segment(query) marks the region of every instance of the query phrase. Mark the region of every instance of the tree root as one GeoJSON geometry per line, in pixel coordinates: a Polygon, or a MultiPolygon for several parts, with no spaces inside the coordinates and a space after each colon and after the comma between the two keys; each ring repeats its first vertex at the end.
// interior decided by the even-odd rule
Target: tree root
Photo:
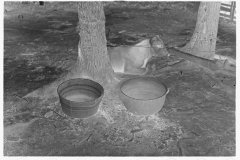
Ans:
{"type": "MultiPolygon", "coordinates": [[[[232,76],[236,76],[235,71],[236,73],[236,67],[234,66],[226,60],[224,62],[217,60],[210,60],[195,56],[179,50],[175,48],[170,48],[168,53],[179,56],[184,59],[194,63],[200,65],[202,67],[206,68],[213,74],[218,73],[222,73],[226,75],[232,76]]],[[[178,66],[174,66],[176,65],[174,63],[171,68],[170,66],[170,69],[174,69],[173,68],[177,69],[178,66]]]]}
{"type": "MultiPolygon", "coordinates": [[[[214,84],[215,85],[211,86],[212,88],[216,86],[217,86],[228,93],[232,95],[235,95],[235,87],[228,85],[224,84],[219,80],[218,80],[213,76],[219,73],[229,76],[235,77],[236,75],[236,74],[231,72],[232,70],[231,71],[222,69],[221,68],[217,70],[217,69],[214,71],[210,70],[213,68],[204,67],[200,65],[195,65],[197,64],[189,61],[184,60],[179,62],[173,64],[173,65],[168,66],[156,71],[154,71],[151,73],[150,74],[154,76],[157,76],[163,73],[163,72],[172,71],[177,71],[175,70],[182,71],[187,70],[200,69],[204,69],[210,73],[212,73],[208,76],[214,84]]],[[[219,66],[217,63],[215,67],[214,65],[214,68],[219,66]]],[[[209,62],[213,65],[215,63],[209,62]]]]}
{"type": "Polygon", "coordinates": [[[179,70],[177,71],[190,70],[198,67],[192,63],[191,63],[188,61],[183,60],[183,61],[178,62],[168,66],[160,69],[160,70],[153,71],[150,73],[148,74],[154,76],[159,76],[157,75],[164,73],[162,72],[173,71],[179,70]]]}

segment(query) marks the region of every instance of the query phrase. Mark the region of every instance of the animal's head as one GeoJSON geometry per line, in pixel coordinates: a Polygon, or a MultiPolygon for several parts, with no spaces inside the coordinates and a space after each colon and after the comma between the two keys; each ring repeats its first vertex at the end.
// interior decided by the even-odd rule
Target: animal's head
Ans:
{"type": "Polygon", "coordinates": [[[150,39],[150,44],[153,50],[154,50],[154,54],[153,56],[161,57],[165,56],[169,56],[167,55],[169,54],[165,46],[163,41],[159,35],[157,35],[153,37],[150,39]]]}

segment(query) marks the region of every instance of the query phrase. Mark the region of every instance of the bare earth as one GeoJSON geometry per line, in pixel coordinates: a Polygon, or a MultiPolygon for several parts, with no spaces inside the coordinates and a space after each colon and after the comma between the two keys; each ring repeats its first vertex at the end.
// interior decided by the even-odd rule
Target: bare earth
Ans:
{"type": "MultiPolygon", "coordinates": [[[[235,77],[220,75],[212,76],[206,71],[202,69],[183,71],[172,71],[157,75],[155,77],[167,85],[170,91],[166,98],[165,104],[161,111],[149,117],[136,116],[128,112],[118,97],[118,90],[108,90],[109,95],[101,102],[98,114],[86,119],[75,119],[67,117],[61,112],[61,108],[57,97],[46,101],[37,100],[31,101],[21,97],[55,80],[68,71],[74,63],[77,56],[78,34],[76,30],[78,20],[76,3],[63,2],[45,3],[42,7],[37,3],[5,3],[4,22],[4,156],[11,156],[232,156],[236,155],[235,124],[235,77]],[[224,84],[224,88],[214,84],[216,79],[224,84]]],[[[189,9],[184,9],[184,3],[149,2],[140,4],[136,3],[116,2],[105,5],[106,28],[110,28],[111,32],[108,38],[109,45],[128,45],[150,36],[162,33],[164,42],[168,46],[176,46],[183,45],[190,39],[195,27],[197,13],[189,9]]],[[[218,53],[236,59],[236,25],[220,19],[217,46],[218,53]]],[[[155,59],[156,70],[166,66],[166,61],[162,59],[155,59]]]]}

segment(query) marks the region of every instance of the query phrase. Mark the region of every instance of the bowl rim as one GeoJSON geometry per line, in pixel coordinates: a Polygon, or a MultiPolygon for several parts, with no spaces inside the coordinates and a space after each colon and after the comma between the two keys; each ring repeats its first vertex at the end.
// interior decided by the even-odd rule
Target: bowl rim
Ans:
{"type": "Polygon", "coordinates": [[[140,101],[146,101],[155,100],[161,98],[165,96],[169,93],[169,89],[165,84],[160,81],[159,82],[156,78],[152,77],[133,77],[135,78],[131,78],[126,80],[121,84],[120,89],[121,93],[127,97],[131,99],[137,100],[140,101]],[[158,83],[160,82],[161,86],[162,84],[166,90],[166,91],[163,95],[153,99],[140,99],[132,97],[129,96],[125,94],[122,90],[123,85],[127,82],[132,81],[130,80],[134,80],[135,79],[149,79],[153,80],[158,83]]]}
{"type": "Polygon", "coordinates": [[[93,80],[84,78],[72,78],[74,79],[70,79],[63,82],[58,85],[57,89],[57,93],[59,97],[60,99],[60,97],[65,100],[70,102],[81,103],[83,104],[86,103],[94,102],[99,99],[103,97],[104,93],[104,89],[102,85],[99,83],[93,80]],[[73,101],[65,98],[60,94],[60,89],[59,91],[60,86],[68,82],[73,80],[83,80],[92,82],[98,84],[101,89],[100,94],[102,94],[98,97],[96,99],[82,102],[73,101]]]}

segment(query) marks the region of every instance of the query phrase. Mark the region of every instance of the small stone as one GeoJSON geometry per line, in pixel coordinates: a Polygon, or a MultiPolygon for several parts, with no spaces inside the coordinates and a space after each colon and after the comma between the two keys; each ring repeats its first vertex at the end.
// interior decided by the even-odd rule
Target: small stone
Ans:
{"type": "Polygon", "coordinates": [[[138,127],[140,126],[134,126],[132,130],[129,132],[134,133],[135,133],[143,131],[145,129],[138,127]]]}
{"type": "Polygon", "coordinates": [[[8,136],[6,137],[7,141],[14,141],[15,142],[19,140],[21,138],[12,136],[8,136]]]}
{"type": "Polygon", "coordinates": [[[54,105],[50,105],[45,108],[53,110],[55,109],[55,106],[54,105]]]}
{"type": "Polygon", "coordinates": [[[142,128],[150,127],[154,127],[155,126],[155,122],[152,120],[148,120],[150,121],[144,121],[140,122],[139,126],[142,128]]]}
{"type": "Polygon", "coordinates": [[[48,118],[52,116],[53,115],[53,111],[51,111],[47,112],[44,116],[46,118],[48,118]]]}

